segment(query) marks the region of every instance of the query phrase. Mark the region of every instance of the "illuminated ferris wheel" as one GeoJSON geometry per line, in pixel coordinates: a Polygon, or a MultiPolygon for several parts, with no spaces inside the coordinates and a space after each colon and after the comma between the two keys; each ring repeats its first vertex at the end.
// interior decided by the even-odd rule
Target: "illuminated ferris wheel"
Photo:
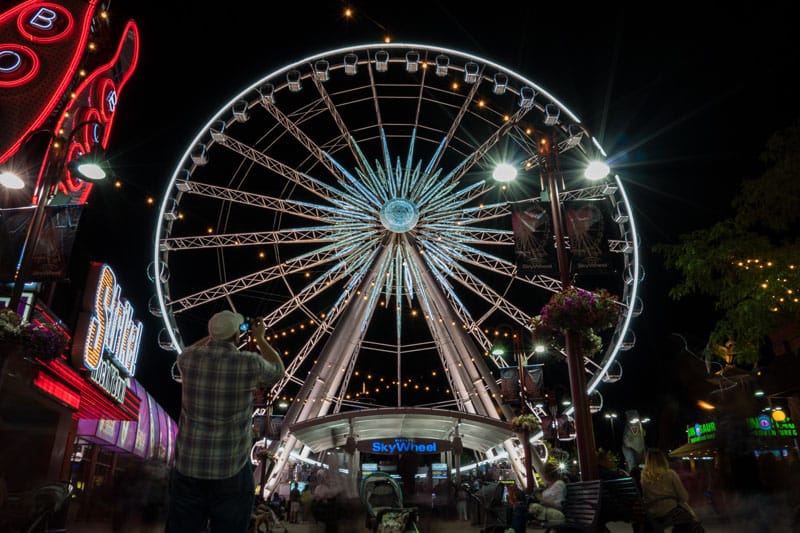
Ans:
{"type": "Polygon", "coordinates": [[[604,352],[585,361],[589,392],[621,375],[617,354],[634,345],[629,323],[641,310],[636,290],[642,277],[631,207],[618,176],[588,183],[582,173],[590,158],[604,156],[601,148],[573,113],[543,88],[518,73],[468,53],[422,44],[380,44],[330,50],[285,66],[238,93],[217,112],[192,141],[166,189],[159,213],[151,275],[157,289],[150,310],[164,319],[161,346],[177,351],[200,335],[210,314],[228,307],[248,316],[264,316],[276,346],[289,354],[286,377],[271,391],[277,395],[291,388],[296,400],[285,416],[290,423],[339,412],[352,401],[353,377],[359,368],[386,368],[395,378],[391,384],[391,405],[408,406],[402,385],[407,367],[439,368],[446,379],[450,405],[463,412],[497,418],[509,416],[499,402],[498,383],[491,371],[508,364],[492,353],[492,329],[502,323],[526,331],[544,303],[562,287],[556,268],[550,207],[544,187],[540,142],[551,142],[550,163],[557,164],[560,200],[565,214],[575,286],[591,289],[602,287],[619,296],[625,310],[615,328],[604,335],[604,352]],[[510,164],[518,174],[513,182],[498,182],[492,175],[499,163],[510,164]]]}

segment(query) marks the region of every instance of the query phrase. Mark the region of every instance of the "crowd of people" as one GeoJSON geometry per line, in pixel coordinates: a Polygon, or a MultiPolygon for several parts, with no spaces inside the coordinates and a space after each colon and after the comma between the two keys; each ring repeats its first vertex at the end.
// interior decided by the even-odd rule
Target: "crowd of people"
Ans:
{"type": "MultiPolygon", "coordinates": [[[[166,514],[166,532],[213,530],[223,525],[226,530],[253,531],[253,522],[271,516],[290,523],[315,522],[323,524],[325,533],[338,533],[341,518],[347,511],[346,504],[354,499],[335,465],[315,470],[313,480],[304,481],[303,489],[293,481],[285,498],[276,490],[269,503],[256,500],[252,464],[249,456],[253,435],[251,424],[252,400],[255,391],[276,383],[284,375],[285,367],[279,355],[266,340],[263,320],[247,324],[242,314],[222,310],[208,321],[208,336],[185,349],[178,357],[177,364],[183,388],[175,461],[170,472],[166,510],[145,505],[143,518],[166,514]],[[251,328],[252,350],[238,348],[243,325],[251,328]]],[[[664,450],[644,448],[644,428],[633,423],[639,415],[631,410],[622,449],[627,469],[621,468],[617,456],[606,451],[598,450],[598,473],[601,480],[632,476],[637,482],[645,504],[647,519],[646,529],[657,533],[672,527],[675,533],[697,533],[703,531],[684,478],[673,468],[664,450]]],[[[563,503],[567,495],[568,472],[563,472],[552,462],[544,462],[534,452],[531,456],[538,477],[535,490],[526,493],[516,486],[509,491],[507,503],[515,509],[513,530],[521,533],[529,520],[551,523],[564,520],[563,503]]],[[[461,521],[469,520],[473,512],[467,487],[481,480],[475,478],[458,488],[448,480],[446,487],[431,487],[461,521]]],[[[403,490],[414,494],[417,461],[407,461],[407,468],[400,469],[404,479],[403,490]]],[[[509,479],[508,475],[500,476],[501,465],[494,465],[489,477],[509,479]]],[[[126,521],[124,512],[115,517],[115,526],[119,528],[126,521]]],[[[747,474],[746,466],[738,465],[732,472],[739,476],[747,474]]],[[[165,490],[163,482],[160,490],[143,490],[136,493],[155,494],[165,490]]],[[[125,501],[124,484],[120,483],[119,502],[125,501]]],[[[166,481],[166,474],[150,477],[166,481]]]]}

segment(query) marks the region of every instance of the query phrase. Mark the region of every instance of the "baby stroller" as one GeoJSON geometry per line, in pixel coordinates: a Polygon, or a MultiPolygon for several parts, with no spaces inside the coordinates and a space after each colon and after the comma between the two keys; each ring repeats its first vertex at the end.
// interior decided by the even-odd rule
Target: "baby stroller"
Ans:
{"type": "Polygon", "coordinates": [[[384,472],[375,472],[362,479],[359,493],[361,501],[366,510],[366,527],[374,533],[387,533],[418,532],[416,525],[418,514],[416,508],[404,508],[402,490],[396,481],[388,474],[384,472]]]}
{"type": "Polygon", "coordinates": [[[495,482],[488,482],[475,491],[474,496],[478,501],[481,508],[479,510],[479,524],[481,527],[481,533],[502,533],[511,528],[511,517],[512,507],[507,503],[508,491],[512,490],[514,486],[495,482]]]}
{"type": "Polygon", "coordinates": [[[22,533],[34,533],[46,531],[67,531],[64,527],[72,490],[68,484],[59,482],[45,484],[31,491],[8,493],[4,505],[0,505],[0,531],[16,531],[22,533]]]}
{"type": "Polygon", "coordinates": [[[255,508],[251,517],[252,533],[288,533],[289,531],[287,527],[274,510],[265,502],[260,502],[255,508]]]}

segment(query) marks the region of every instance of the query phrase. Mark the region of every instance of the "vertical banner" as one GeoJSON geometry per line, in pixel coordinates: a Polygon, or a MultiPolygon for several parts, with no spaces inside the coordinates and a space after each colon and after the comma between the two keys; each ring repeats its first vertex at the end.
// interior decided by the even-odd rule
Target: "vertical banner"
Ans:
{"type": "MultiPolygon", "coordinates": [[[[45,207],[45,219],[33,251],[32,266],[26,281],[53,281],[63,279],[67,276],[67,270],[83,206],[79,205],[61,205],[45,207]]],[[[13,281],[34,211],[36,207],[25,207],[23,208],[0,209],[0,281],[7,282],[13,281]]]]}
{"type": "Polygon", "coordinates": [[[523,209],[515,209],[512,213],[512,228],[514,233],[516,265],[521,272],[536,274],[554,275],[557,271],[557,266],[553,238],[553,226],[548,204],[535,203],[523,209]]]}
{"type": "Polygon", "coordinates": [[[603,206],[602,202],[594,200],[564,201],[565,211],[564,215],[566,230],[569,239],[571,263],[571,272],[583,274],[604,274],[611,273],[613,269],[606,233],[610,223],[610,213],[603,206]]]}
{"type": "MultiPolygon", "coordinates": [[[[504,367],[499,369],[500,375],[501,398],[503,403],[511,405],[520,405],[520,388],[519,367],[514,367],[504,367]]],[[[543,365],[539,364],[535,365],[526,365],[523,371],[526,400],[538,400],[544,397],[543,390],[543,365]]]]}

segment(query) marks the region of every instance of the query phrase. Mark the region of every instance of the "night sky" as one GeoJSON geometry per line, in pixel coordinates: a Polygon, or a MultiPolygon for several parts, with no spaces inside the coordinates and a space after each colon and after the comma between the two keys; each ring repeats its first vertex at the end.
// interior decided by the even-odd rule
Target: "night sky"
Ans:
{"type": "MultiPolygon", "coordinates": [[[[769,135],[799,118],[794,76],[800,64],[788,7],[696,14],[693,6],[648,4],[631,11],[560,3],[547,7],[538,2],[491,2],[477,10],[459,2],[364,2],[354,5],[355,19],[345,19],[341,2],[303,2],[263,3],[227,1],[212,9],[196,3],[112,2],[111,14],[116,25],[134,18],[142,35],[139,65],[121,95],[109,148],[121,188],[94,187],[82,224],[73,263],[88,259],[110,263],[145,327],[137,377],[174,417],[179,413],[179,387],[168,375],[175,355],[157,347],[161,322],[146,311],[153,288],[146,276],[160,199],[171,175],[197,131],[238,92],[266,74],[309,55],[344,46],[379,42],[387,32],[395,42],[412,42],[458,49],[493,61],[520,73],[549,91],[582,119],[603,145],[626,186],[639,227],[646,275],[642,288],[644,312],[634,323],[637,345],[622,356],[623,379],[603,390],[607,407],[620,413],[633,407],[656,421],[666,404],[690,408],[680,370],[688,359],[678,348],[678,332],[698,354],[702,349],[713,322],[713,306],[699,298],[674,303],[666,295],[675,278],[650,250],[655,243],[676,241],[677,236],[727,216],[740,179],[760,175],[758,155],[769,135]]],[[[608,438],[604,421],[597,417],[599,442],[608,438]]],[[[670,429],[680,442],[682,425],[670,429]]]]}

